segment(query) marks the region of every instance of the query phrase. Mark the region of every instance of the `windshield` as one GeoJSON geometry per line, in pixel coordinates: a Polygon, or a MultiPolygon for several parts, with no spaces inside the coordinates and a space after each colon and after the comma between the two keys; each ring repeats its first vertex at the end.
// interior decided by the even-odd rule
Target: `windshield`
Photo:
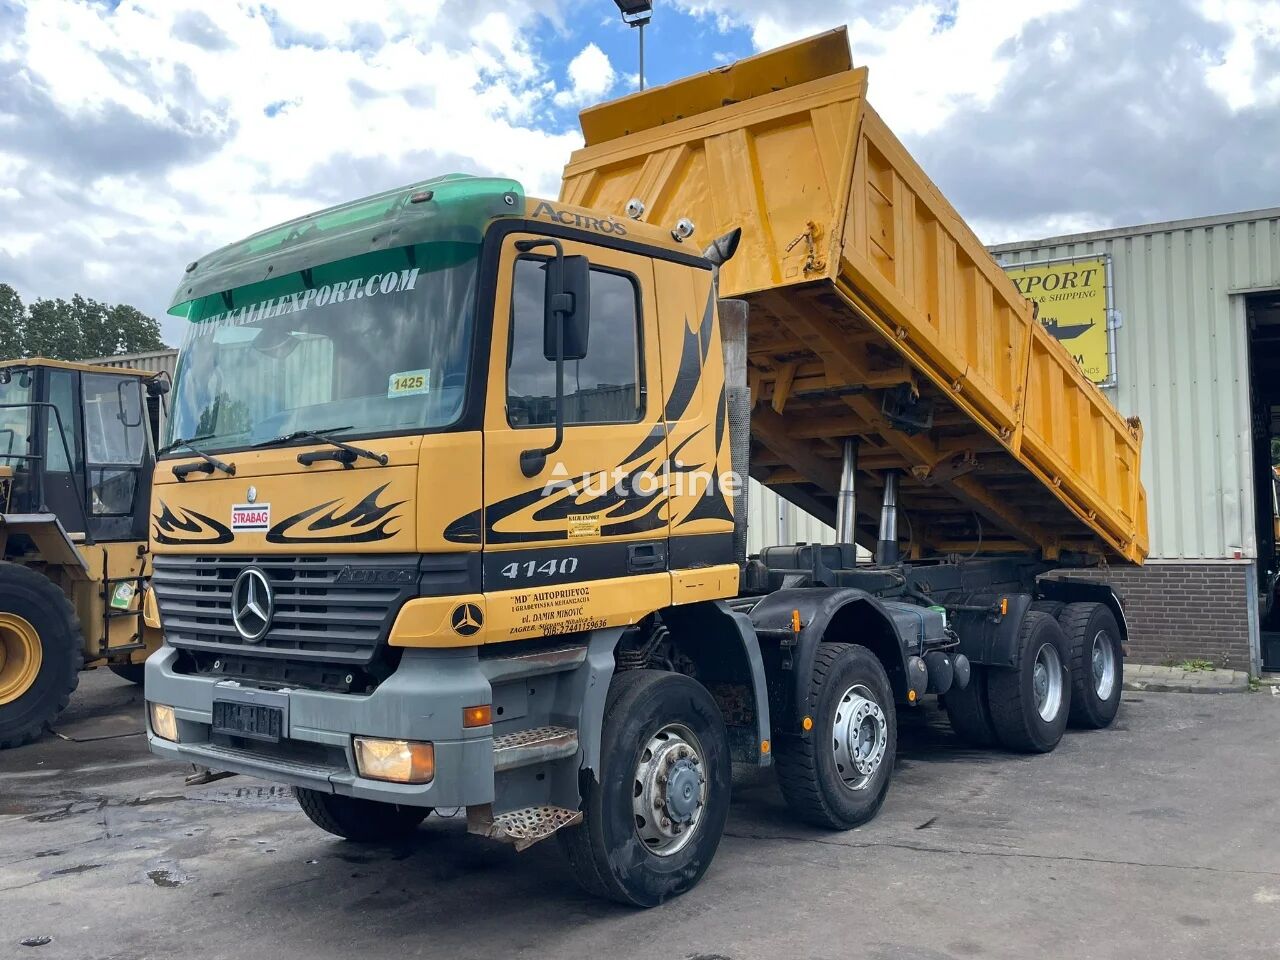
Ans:
{"type": "Polygon", "coordinates": [[[298,431],[341,432],[346,436],[445,428],[458,419],[463,407],[473,326],[478,244],[449,241],[370,253],[192,303],[173,392],[172,412],[165,443],[189,439],[202,450],[248,446],[298,431]]]}

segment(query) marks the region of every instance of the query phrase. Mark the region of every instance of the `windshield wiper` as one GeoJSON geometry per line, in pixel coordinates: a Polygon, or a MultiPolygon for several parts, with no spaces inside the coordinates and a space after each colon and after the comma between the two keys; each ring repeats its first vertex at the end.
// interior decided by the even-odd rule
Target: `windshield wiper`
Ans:
{"type": "Polygon", "coordinates": [[[236,467],[234,463],[227,463],[193,446],[195,442],[212,438],[213,434],[176,440],[159,449],[158,455],[184,448],[202,459],[202,463],[187,463],[174,466],[171,472],[182,482],[192,473],[212,474],[215,469],[226,473],[230,476],[236,475],[236,467]]]}
{"type": "Polygon", "coordinates": [[[321,443],[325,443],[337,449],[329,451],[310,451],[298,454],[297,461],[306,467],[316,462],[330,460],[339,462],[349,470],[357,459],[366,458],[384,466],[389,462],[389,456],[347,444],[325,434],[352,428],[348,426],[330,428],[324,433],[306,430],[300,430],[265,441],[253,444],[254,448],[278,445],[301,439],[308,439],[321,443]]]}

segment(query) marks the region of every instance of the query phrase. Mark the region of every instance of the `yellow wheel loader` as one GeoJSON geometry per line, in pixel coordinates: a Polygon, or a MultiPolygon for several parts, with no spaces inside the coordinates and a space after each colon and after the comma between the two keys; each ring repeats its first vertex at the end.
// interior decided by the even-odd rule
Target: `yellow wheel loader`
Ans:
{"type": "Polygon", "coordinates": [[[169,384],[153,373],[40,359],[0,363],[0,627],[0,749],[19,746],[37,738],[66,707],[83,669],[103,666],[136,683],[142,683],[142,660],[159,645],[159,634],[148,635],[141,617],[141,603],[150,573],[147,526],[158,402],[169,384]]]}

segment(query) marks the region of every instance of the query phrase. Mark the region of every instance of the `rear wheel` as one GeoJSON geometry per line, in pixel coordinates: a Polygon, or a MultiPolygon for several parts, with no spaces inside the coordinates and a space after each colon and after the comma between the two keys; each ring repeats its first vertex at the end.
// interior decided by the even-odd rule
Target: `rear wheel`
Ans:
{"type": "Polygon", "coordinates": [[[847,830],[875,817],[887,794],[896,752],[896,718],[891,686],[880,660],[866,647],[842,643],[822,643],[816,653],[810,689],[814,710],[812,735],[778,742],[775,760],[780,787],[792,812],[811,825],[837,830],[847,830]]]}
{"type": "Polygon", "coordinates": [[[108,667],[111,672],[117,676],[134,684],[141,686],[144,682],[144,664],[109,664],[108,667]]]}
{"type": "Polygon", "coordinates": [[[368,843],[387,842],[403,839],[412,834],[430,812],[430,808],[393,804],[326,793],[300,787],[295,789],[295,796],[302,810],[313,823],[330,833],[351,841],[368,843]]]}
{"type": "Polygon", "coordinates": [[[1045,612],[1029,611],[1025,616],[1019,633],[1017,666],[1009,669],[992,669],[988,674],[988,702],[994,729],[1000,742],[1009,749],[1027,752],[1049,752],[1058,744],[1065,729],[1070,708],[1071,688],[1068,645],[1065,634],[1056,620],[1045,612]]]}
{"type": "Polygon", "coordinates": [[[1069,721],[1074,726],[1097,729],[1109,726],[1118,712],[1123,682],[1123,658],[1118,624],[1110,608],[1100,603],[1073,603],[1066,606],[1058,618],[1069,644],[1072,687],[1069,721]]]}
{"type": "Polygon", "coordinates": [[[0,749],[20,746],[35,739],[64,709],[77,685],[83,661],[83,641],[75,612],[65,595],[52,581],[30,569],[7,562],[0,562],[0,749]]]}
{"type": "Polygon", "coordinates": [[[649,670],[634,670],[615,676],[604,709],[599,778],[586,788],[583,823],[556,833],[576,879],[589,893],[637,907],[651,907],[693,888],[708,868],[720,842],[728,812],[731,777],[730,744],[720,711],[707,690],[688,676],[649,670]]]}
{"type": "Polygon", "coordinates": [[[970,681],[964,689],[951,688],[943,696],[944,706],[953,730],[968,745],[979,748],[990,748],[997,745],[998,741],[988,702],[988,667],[972,665],[970,681]]]}

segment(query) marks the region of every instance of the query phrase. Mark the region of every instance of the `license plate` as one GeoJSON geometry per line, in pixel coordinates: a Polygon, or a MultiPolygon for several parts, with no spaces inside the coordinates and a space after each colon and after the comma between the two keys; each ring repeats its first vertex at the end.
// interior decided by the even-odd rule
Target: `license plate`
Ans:
{"type": "Polygon", "coordinates": [[[213,701],[212,728],[214,732],[274,742],[278,742],[283,735],[283,712],[280,708],[237,702],[213,701]]]}

